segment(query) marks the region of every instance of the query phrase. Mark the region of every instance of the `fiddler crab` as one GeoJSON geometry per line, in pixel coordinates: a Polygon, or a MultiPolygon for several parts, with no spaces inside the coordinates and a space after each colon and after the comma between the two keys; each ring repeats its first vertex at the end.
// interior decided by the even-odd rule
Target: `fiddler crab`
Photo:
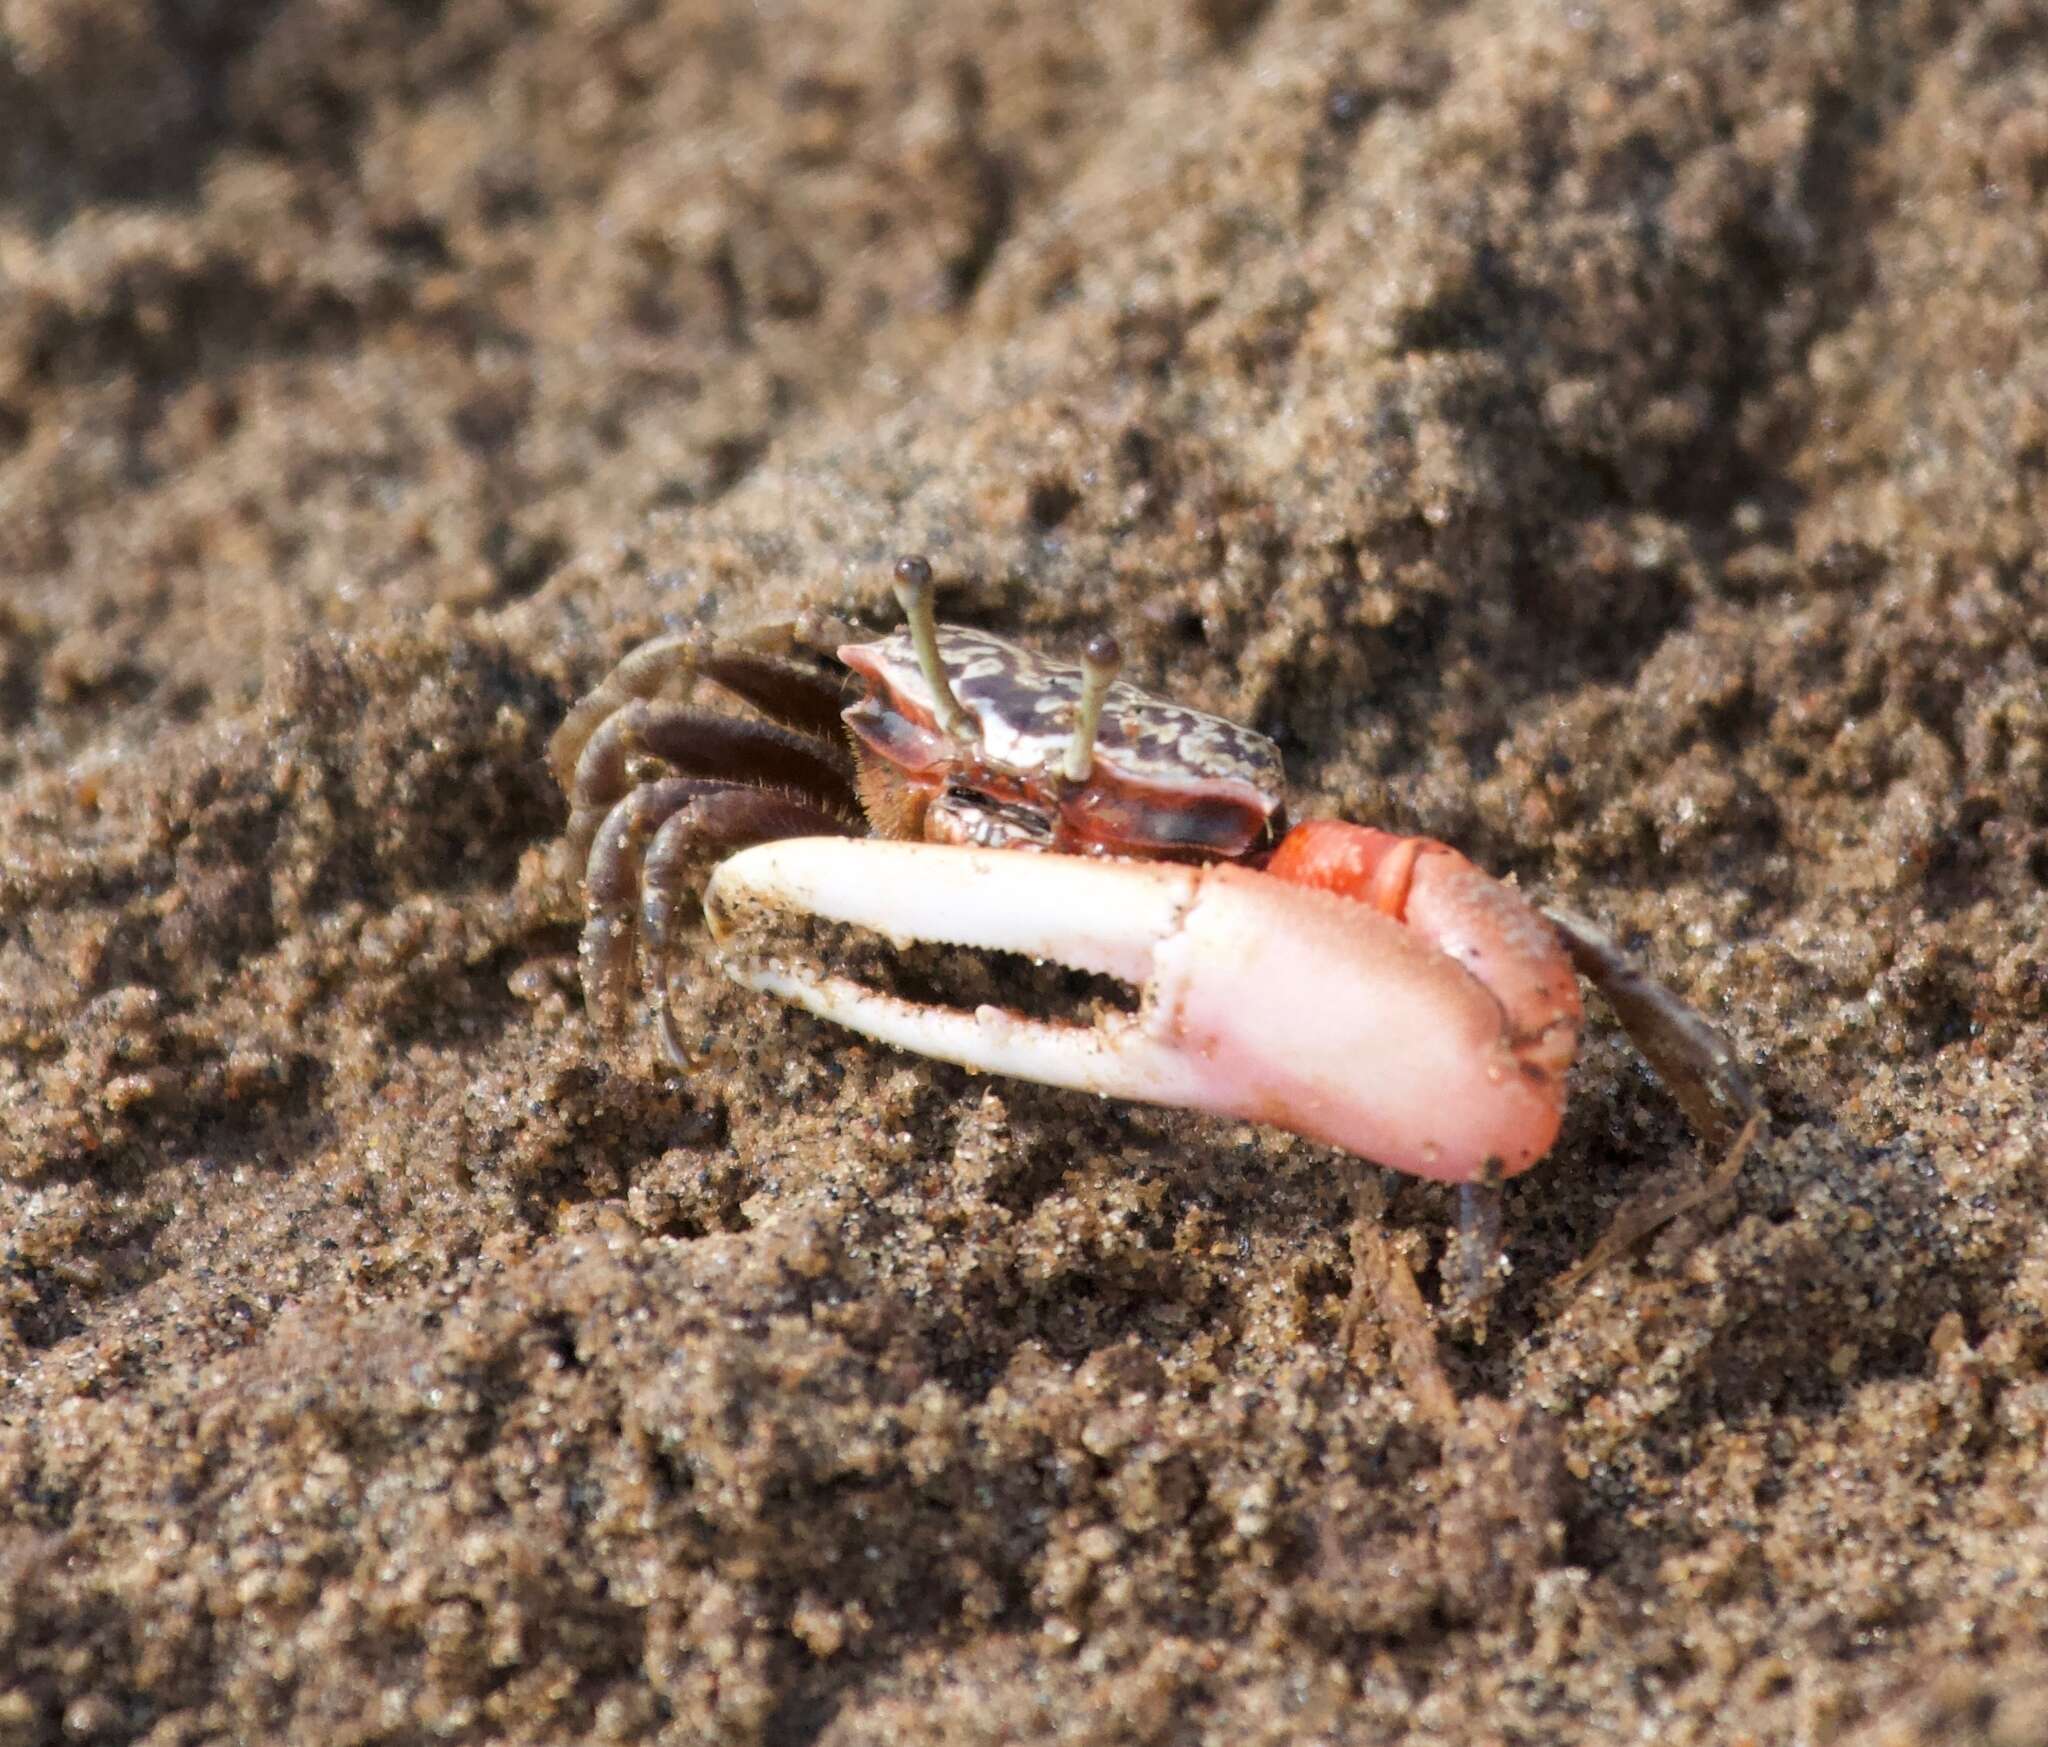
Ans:
{"type": "Polygon", "coordinates": [[[646,964],[666,1055],[687,1070],[669,999],[679,932],[700,907],[728,978],[890,1045],[995,1075],[1270,1124],[1403,1172],[1466,1186],[1468,1233],[1497,1228],[1497,1184],[1541,1160],[1557,1136],[1583,1019],[1577,976],[1591,980],[1703,1135],[1735,1148],[1715,1178],[1730,1181],[1762,1111],[1728,1044],[1700,1016],[1645,975],[1590,921],[1537,906],[1442,843],[1329,819],[1287,826],[1280,753],[1266,736],[1120,681],[1117,643],[1097,636],[1073,665],[980,630],[936,623],[930,564],[907,556],[894,569],[907,624],[879,641],[842,643],[836,659],[864,684],[849,707],[846,676],[806,657],[789,626],[736,643],[672,636],[635,649],[566,717],[549,751],[571,809],[566,852],[583,877],[582,978],[591,1014],[616,1030],[646,964]],[[1076,1023],[918,1000],[828,969],[789,941],[816,922],[864,932],[899,949],[920,942],[1048,961],[1135,989],[1136,1006],[1076,1023]],[[709,711],[663,696],[705,680],[753,708],[751,716],[709,711]]]}

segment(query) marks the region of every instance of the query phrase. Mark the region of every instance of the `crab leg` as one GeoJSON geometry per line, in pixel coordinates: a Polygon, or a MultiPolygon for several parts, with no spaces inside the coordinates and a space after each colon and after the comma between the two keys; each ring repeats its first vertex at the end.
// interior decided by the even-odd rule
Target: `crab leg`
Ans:
{"type": "Polygon", "coordinates": [[[1545,915],[1557,928],[1578,971],[1603,994],[1633,1044],[1672,1093],[1695,1129],[1712,1144],[1726,1148],[1763,1115],[1762,1101],[1727,1040],[1699,1014],[1653,980],[1598,926],[1570,911],[1552,908],[1545,915]]]}
{"type": "Polygon", "coordinates": [[[610,715],[582,746],[570,785],[571,817],[565,834],[572,856],[583,857],[611,809],[638,786],[637,765],[648,758],[681,777],[782,788],[827,807],[836,805],[850,811],[855,803],[851,763],[841,746],[759,719],[698,710],[682,705],[634,700],[610,715]]]}
{"type": "Polygon", "coordinates": [[[1451,957],[1375,907],[1222,863],[1203,867],[983,851],[944,844],[795,839],[746,850],[719,866],[705,892],[705,913],[734,979],[900,1047],[975,1068],[1072,1088],[1270,1123],[1415,1174],[1459,1182],[1526,1169],[1550,1147],[1560,1120],[1564,1072],[1541,1050],[1519,1055],[1496,995],[1451,957]],[[775,927],[793,916],[811,916],[886,936],[1022,954],[1117,978],[1140,991],[1139,1010],[1084,1026],[1044,1022],[985,1006],[969,1011],[911,1003],[777,951],[775,927]]]}
{"type": "MultiPolygon", "coordinates": [[[[816,805],[777,792],[695,778],[675,777],[642,784],[611,808],[594,839],[585,876],[586,921],[579,951],[588,1010],[601,1026],[615,1031],[624,1023],[626,999],[635,983],[635,924],[652,965],[667,967],[674,912],[687,890],[691,870],[732,849],[777,838],[851,832],[855,827],[816,805]]],[[[665,1001],[661,1013],[666,1028],[669,1010],[665,1001]]]]}
{"type": "Polygon", "coordinates": [[[634,700],[653,700],[668,690],[685,691],[701,677],[745,701],[776,722],[814,736],[834,738],[846,699],[843,679],[796,658],[799,624],[766,627],[729,641],[715,643],[696,632],[658,639],[629,652],[600,685],[571,708],[551,739],[548,754],[558,785],[567,793],[585,746],[606,720],[634,700]]]}

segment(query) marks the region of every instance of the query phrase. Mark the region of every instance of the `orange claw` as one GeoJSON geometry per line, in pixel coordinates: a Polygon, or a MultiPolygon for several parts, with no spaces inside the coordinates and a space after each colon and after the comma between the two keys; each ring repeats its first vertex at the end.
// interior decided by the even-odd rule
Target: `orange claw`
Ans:
{"type": "Polygon", "coordinates": [[[1355,899],[1402,923],[1473,976],[1500,1004],[1507,1041],[1526,1075],[1554,1083],[1561,1112],[1565,1077],[1576,1052],[1583,1014],[1575,969],[1554,927],[1513,890],[1482,872],[1462,854],[1433,839],[1401,836],[1340,821],[1307,821],[1288,833],[1264,870],[1277,879],[1355,899]]]}

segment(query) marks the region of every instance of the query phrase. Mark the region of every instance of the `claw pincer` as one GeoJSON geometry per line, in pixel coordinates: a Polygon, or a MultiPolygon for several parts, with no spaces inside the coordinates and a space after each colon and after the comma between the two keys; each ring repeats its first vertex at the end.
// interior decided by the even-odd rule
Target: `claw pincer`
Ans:
{"type": "MultiPolygon", "coordinates": [[[[1205,866],[984,851],[947,844],[795,839],[752,848],[720,864],[705,893],[705,913],[734,979],[892,1044],[979,1070],[1273,1124],[1418,1175],[1459,1182],[1524,1170],[1546,1152],[1557,1132],[1578,1009],[1565,967],[1569,1013],[1548,1005],[1543,1028],[1526,1037],[1494,989],[1401,914],[1346,894],[1341,881],[1291,879],[1226,863],[1205,866]],[[1104,1016],[1091,1026],[1049,1023],[985,1006],[971,1011],[915,1003],[756,948],[751,921],[798,914],[890,937],[1022,954],[1121,979],[1139,992],[1136,1014],[1104,1016]]],[[[1405,895],[1491,967],[1531,932],[1557,956],[1554,938],[1508,889],[1424,854],[1405,895]]]]}

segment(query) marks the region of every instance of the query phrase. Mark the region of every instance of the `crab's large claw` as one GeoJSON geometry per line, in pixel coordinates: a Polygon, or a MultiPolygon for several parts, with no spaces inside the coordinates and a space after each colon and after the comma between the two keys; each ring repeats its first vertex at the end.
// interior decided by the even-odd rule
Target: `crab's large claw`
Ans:
{"type": "Polygon", "coordinates": [[[1497,998],[1455,960],[1371,906],[1225,864],[1205,867],[998,852],[927,843],[796,838],[747,850],[720,865],[705,892],[705,911],[731,977],[885,1042],[990,1073],[1269,1123],[1414,1174],[1461,1182],[1527,1169],[1550,1147],[1560,1122],[1565,1073],[1553,1056],[1516,1050],[1497,998]],[[895,942],[914,940],[1027,955],[1117,979],[1139,991],[1138,1010],[1083,1025],[1049,1023],[991,1007],[949,1008],[916,1003],[822,969],[788,950],[789,924],[804,915],[873,932],[895,942]]]}

